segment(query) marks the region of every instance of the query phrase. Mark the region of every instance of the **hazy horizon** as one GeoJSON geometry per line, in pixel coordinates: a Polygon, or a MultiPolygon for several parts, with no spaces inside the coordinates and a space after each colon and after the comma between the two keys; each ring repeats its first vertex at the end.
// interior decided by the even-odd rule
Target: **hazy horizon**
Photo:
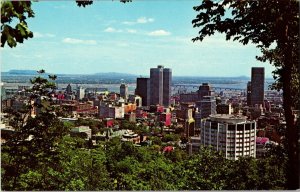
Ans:
{"type": "MultiPolygon", "coordinates": [[[[109,72],[98,72],[81,74],[77,74],[73,73],[69,74],[65,73],[54,73],[50,71],[46,71],[47,74],[66,75],[89,75],[106,74],[112,73],[128,75],[139,77],[139,76],[144,77],[148,77],[151,75],[147,74],[142,74],[126,73],[113,71],[109,72]]],[[[180,77],[197,78],[242,78],[251,79],[251,76],[239,75],[241,76],[201,76],[183,75],[173,75],[173,77],[180,77]]],[[[15,70],[20,72],[23,71],[30,71],[32,72],[37,71],[39,70],[27,69],[11,69],[7,71],[0,71],[4,73],[10,73],[8,72],[13,71],[15,70]]],[[[273,77],[264,77],[267,79],[272,79],[273,81],[273,77]]],[[[28,74],[31,75],[36,75],[34,74],[28,74]]],[[[37,72],[36,74],[38,74],[37,72]]]]}

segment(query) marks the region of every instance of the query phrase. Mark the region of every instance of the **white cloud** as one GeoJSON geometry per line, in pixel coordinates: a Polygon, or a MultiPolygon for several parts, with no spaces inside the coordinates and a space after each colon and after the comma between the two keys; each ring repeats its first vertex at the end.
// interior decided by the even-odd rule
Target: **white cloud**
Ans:
{"type": "Polygon", "coordinates": [[[141,17],[137,19],[135,20],[137,21],[125,21],[121,23],[127,25],[144,24],[154,22],[154,19],[153,18],[141,17]]]}
{"type": "Polygon", "coordinates": [[[122,30],[118,30],[114,28],[110,27],[109,27],[105,29],[104,32],[108,32],[112,33],[117,32],[122,32],[122,30]]]}
{"type": "Polygon", "coordinates": [[[152,18],[151,18],[142,17],[138,18],[136,22],[139,23],[147,23],[152,22],[155,20],[152,18]]]}
{"type": "Polygon", "coordinates": [[[122,24],[129,25],[134,25],[136,23],[134,22],[129,21],[126,21],[122,22],[122,24]]]}
{"type": "Polygon", "coordinates": [[[94,45],[98,43],[94,40],[85,40],[79,39],[69,38],[65,38],[61,41],[64,43],[73,44],[79,44],[94,45]]]}
{"type": "Polygon", "coordinates": [[[55,35],[50,33],[45,33],[45,34],[38,32],[33,32],[34,37],[37,38],[48,37],[53,38],[51,37],[55,37],[55,35]]]}
{"type": "Polygon", "coordinates": [[[158,30],[150,32],[147,34],[150,36],[167,36],[171,34],[170,32],[163,30],[158,30]]]}
{"type": "Polygon", "coordinates": [[[137,33],[137,30],[131,29],[127,29],[127,32],[130,33],[137,33]]]}

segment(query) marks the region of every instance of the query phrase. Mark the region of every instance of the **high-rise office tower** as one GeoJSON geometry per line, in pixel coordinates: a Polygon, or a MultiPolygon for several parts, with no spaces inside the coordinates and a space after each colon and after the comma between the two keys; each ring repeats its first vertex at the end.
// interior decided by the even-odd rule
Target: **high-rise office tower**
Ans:
{"type": "Polygon", "coordinates": [[[68,94],[72,94],[72,88],[70,84],[68,84],[68,86],[66,88],[66,93],[68,94]]]}
{"type": "Polygon", "coordinates": [[[150,94],[151,92],[150,100],[150,104],[153,105],[159,104],[162,105],[163,103],[163,66],[159,66],[156,68],[151,68],[150,71],[150,94]]]}
{"type": "Polygon", "coordinates": [[[122,97],[126,102],[128,98],[128,85],[123,83],[120,85],[120,97],[122,97]]]}
{"type": "Polygon", "coordinates": [[[200,85],[198,92],[198,99],[201,101],[202,100],[204,96],[211,96],[213,95],[213,91],[211,89],[210,85],[207,83],[202,83],[202,85],[200,85]]]}
{"type": "Polygon", "coordinates": [[[250,106],[251,106],[251,81],[248,81],[247,86],[247,105],[250,106]]]}
{"type": "Polygon", "coordinates": [[[136,95],[139,95],[142,99],[142,106],[149,106],[150,104],[150,78],[137,78],[137,84],[135,92],[136,95]]]}
{"type": "Polygon", "coordinates": [[[164,68],[164,66],[160,65],[156,68],[151,68],[150,71],[150,95],[151,93],[150,99],[150,103],[151,105],[155,105],[157,104],[162,105],[169,106],[170,102],[171,91],[172,71],[168,68],[164,68]]]}
{"type": "Polygon", "coordinates": [[[85,94],[85,89],[79,86],[78,88],[77,86],[77,100],[80,100],[84,98],[85,94]]]}
{"type": "Polygon", "coordinates": [[[163,105],[165,106],[169,106],[170,104],[171,90],[172,74],[172,70],[168,68],[165,68],[163,71],[163,105]]]}
{"type": "Polygon", "coordinates": [[[251,80],[251,97],[250,101],[251,101],[250,105],[253,106],[257,105],[256,104],[264,106],[264,68],[262,67],[252,67],[251,80]]]}

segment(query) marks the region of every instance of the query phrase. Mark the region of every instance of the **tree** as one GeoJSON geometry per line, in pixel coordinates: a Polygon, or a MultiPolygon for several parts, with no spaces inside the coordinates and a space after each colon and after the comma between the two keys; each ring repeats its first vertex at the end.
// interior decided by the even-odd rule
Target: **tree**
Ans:
{"type": "Polygon", "coordinates": [[[229,166],[229,161],[219,152],[212,150],[208,148],[201,148],[199,153],[193,155],[189,157],[186,161],[182,163],[183,165],[182,175],[184,182],[181,182],[180,188],[184,190],[224,190],[228,182],[228,178],[227,176],[230,169],[229,166]]]}
{"type": "MultiPolygon", "coordinates": [[[[38,170],[42,167],[46,167],[51,165],[54,163],[57,156],[57,145],[64,136],[69,133],[69,129],[63,125],[63,123],[59,120],[55,114],[55,109],[51,105],[51,95],[56,85],[51,81],[56,79],[56,76],[49,75],[47,79],[39,76],[31,80],[32,88],[27,90],[30,94],[29,98],[27,98],[27,103],[21,111],[13,111],[11,115],[11,119],[10,123],[15,130],[14,132],[1,147],[3,153],[6,153],[8,157],[8,161],[2,161],[5,172],[2,178],[4,178],[3,187],[6,190],[21,190],[28,189],[25,187],[32,187],[35,189],[41,187],[40,182],[31,184],[27,186],[24,182],[26,179],[34,181],[33,178],[45,180],[36,170],[38,170]],[[37,112],[36,116],[32,116],[34,110],[37,112]]],[[[37,72],[41,75],[46,72],[43,69],[37,72]]]]}
{"type": "Polygon", "coordinates": [[[275,88],[283,90],[283,105],[287,127],[286,132],[288,143],[288,154],[289,158],[288,169],[288,180],[287,184],[289,189],[297,189],[299,186],[299,177],[298,136],[295,118],[292,111],[294,109],[299,109],[299,105],[294,101],[299,100],[299,8],[299,1],[295,0],[291,0],[241,1],[227,0],[216,2],[209,0],[204,0],[201,5],[193,7],[199,13],[192,22],[194,27],[200,27],[199,36],[193,38],[193,41],[201,41],[207,36],[213,35],[215,32],[226,33],[226,40],[237,40],[245,45],[251,42],[258,45],[256,46],[261,50],[263,55],[256,58],[261,61],[268,61],[276,67],[276,70],[273,72],[276,83],[275,88]]]}

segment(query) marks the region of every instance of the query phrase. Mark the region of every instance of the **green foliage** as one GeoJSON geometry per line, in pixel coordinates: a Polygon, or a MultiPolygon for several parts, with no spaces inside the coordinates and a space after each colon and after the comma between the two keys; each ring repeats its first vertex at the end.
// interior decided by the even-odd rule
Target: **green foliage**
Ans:
{"type": "Polygon", "coordinates": [[[175,142],[180,140],[180,135],[176,134],[165,134],[162,139],[162,142],[171,142],[169,141],[175,142]]]}
{"type": "Polygon", "coordinates": [[[200,12],[192,22],[194,27],[200,27],[199,35],[192,40],[195,41],[201,41],[207,36],[213,35],[216,32],[225,33],[227,40],[233,39],[238,41],[245,45],[250,42],[257,45],[263,54],[256,58],[260,61],[269,61],[277,69],[272,73],[276,83],[271,86],[277,90],[283,89],[283,106],[285,114],[285,119],[287,127],[286,131],[287,143],[287,148],[289,159],[287,166],[288,171],[287,178],[289,189],[297,189],[299,186],[299,152],[298,133],[293,109],[299,109],[300,84],[299,77],[299,0],[293,0],[239,1],[231,0],[218,1],[204,0],[199,6],[195,6],[193,10],[200,12]]]}
{"type": "Polygon", "coordinates": [[[155,145],[161,146],[162,144],[162,139],[161,141],[160,137],[155,136],[151,136],[150,138],[149,136],[149,140],[151,140],[154,146],[155,145]]]}
{"type": "Polygon", "coordinates": [[[1,47],[3,47],[7,43],[11,48],[16,46],[18,42],[19,43],[23,43],[24,39],[32,38],[33,37],[33,33],[29,30],[26,21],[27,17],[34,17],[34,13],[32,9],[31,8],[31,2],[29,1],[1,1],[1,24],[2,22],[1,28],[2,32],[1,33],[1,47]],[[17,26],[13,27],[9,24],[12,22],[16,20],[18,20],[16,25],[17,26]]]}
{"type": "Polygon", "coordinates": [[[224,158],[220,153],[203,148],[200,149],[201,152],[192,156],[185,162],[183,170],[183,174],[185,182],[181,184],[183,189],[202,190],[219,190],[223,189],[228,181],[226,176],[229,170],[228,167],[229,161],[224,158]]]}
{"type": "Polygon", "coordinates": [[[128,120],[123,120],[120,125],[121,130],[122,129],[137,130],[137,126],[136,123],[127,121],[128,120]]]}

